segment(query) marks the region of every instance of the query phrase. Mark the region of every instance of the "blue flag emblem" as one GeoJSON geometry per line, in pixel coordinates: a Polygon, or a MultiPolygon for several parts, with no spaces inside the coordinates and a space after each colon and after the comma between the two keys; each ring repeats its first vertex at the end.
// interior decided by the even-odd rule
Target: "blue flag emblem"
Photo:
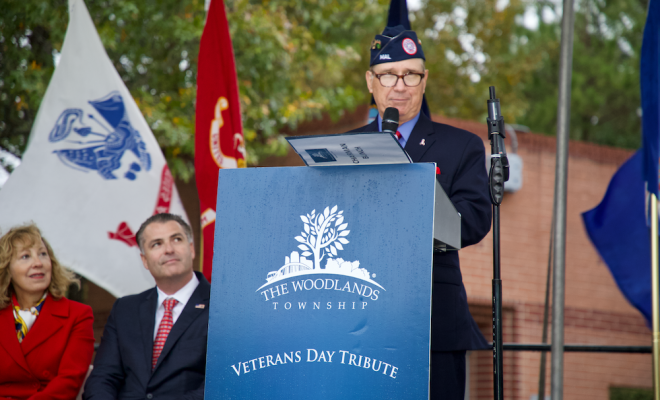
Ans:
{"type": "Polygon", "coordinates": [[[49,135],[49,142],[54,143],[64,141],[79,145],[73,148],[58,149],[53,151],[66,166],[85,172],[95,170],[105,179],[117,179],[116,172],[121,167],[121,163],[126,151],[133,153],[138,160],[131,163],[128,170],[123,175],[126,179],[135,180],[139,172],[143,170],[147,171],[151,170],[151,158],[147,150],[146,145],[139,133],[131,124],[126,113],[124,101],[117,90],[100,99],[89,101],[89,103],[103,119],[102,120],[89,113],[85,119],[83,109],[71,108],[63,110],[49,135]],[[91,121],[95,126],[86,125],[85,121],[91,121]],[[76,134],[75,140],[70,137],[72,131],[76,134]]]}

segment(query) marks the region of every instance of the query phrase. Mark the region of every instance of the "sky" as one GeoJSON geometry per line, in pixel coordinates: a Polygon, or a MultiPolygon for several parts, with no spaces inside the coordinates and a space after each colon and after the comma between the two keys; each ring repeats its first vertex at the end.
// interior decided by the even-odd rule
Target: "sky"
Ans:
{"type": "Polygon", "coordinates": [[[407,0],[407,4],[409,9],[409,11],[414,11],[418,10],[421,6],[421,0],[407,0]]]}
{"type": "MultiPolygon", "coordinates": [[[[539,24],[539,18],[532,2],[527,8],[521,22],[527,29],[536,30],[539,24]]],[[[549,7],[544,7],[543,12],[543,17],[546,22],[550,22],[552,20],[556,20],[560,18],[559,12],[562,4],[560,0],[555,0],[556,5],[554,11],[549,7]]],[[[407,0],[408,8],[410,12],[415,11],[420,9],[422,0],[407,0]]],[[[498,0],[496,7],[501,10],[508,6],[510,0],[498,0]]]]}

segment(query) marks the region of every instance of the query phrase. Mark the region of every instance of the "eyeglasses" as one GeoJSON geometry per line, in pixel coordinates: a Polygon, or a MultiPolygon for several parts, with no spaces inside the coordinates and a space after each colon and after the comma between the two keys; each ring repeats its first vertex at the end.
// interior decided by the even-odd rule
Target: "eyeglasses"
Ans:
{"type": "Polygon", "coordinates": [[[373,73],[383,87],[393,87],[397,85],[399,79],[401,78],[405,86],[410,87],[416,87],[421,83],[422,79],[425,75],[424,73],[414,73],[410,72],[404,75],[390,74],[392,73],[379,74],[373,73]]]}

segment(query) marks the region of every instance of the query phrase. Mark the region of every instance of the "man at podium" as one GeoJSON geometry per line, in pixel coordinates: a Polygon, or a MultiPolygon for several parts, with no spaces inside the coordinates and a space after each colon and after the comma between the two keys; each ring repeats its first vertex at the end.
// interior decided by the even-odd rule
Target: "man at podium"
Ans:
{"type": "MultiPolygon", "coordinates": [[[[477,243],[491,230],[491,203],[489,197],[484,145],[479,137],[469,132],[451,126],[433,122],[421,109],[429,71],[425,69],[425,59],[421,44],[415,32],[400,26],[388,27],[372,41],[371,49],[370,68],[366,73],[367,86],[376,103],[379,115],[372,123],[352,132],[369,132],[382,131],[382,118],[386,107],[396,107],[399,112],[399,126],[396,135],[401,145],[414,162],[437,162],[436,176],[438,181],[461,216],[461,234],[462,248],[477,243]]],[[[431,399],[449,399],[464,400],[466,372],[466,350],[487,349],[488,344],[478,328],[468,309],[467,298],[461,275],[458,252],[451,251],[433,254],[433,281],[431,351],[431,399]]]]}

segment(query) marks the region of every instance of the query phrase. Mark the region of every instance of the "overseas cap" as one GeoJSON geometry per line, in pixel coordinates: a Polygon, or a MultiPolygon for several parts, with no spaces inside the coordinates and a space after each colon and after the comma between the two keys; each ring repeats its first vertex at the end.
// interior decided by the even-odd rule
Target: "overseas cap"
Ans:
{"type": "Polygon", "coordinates": [[[371,45],[371,57],[370,66],[383,63],[394,62],[417,58],[425,59],[421,44],[421,42],[414,31],[405,29],[401,24],[394,27],[386,27],[382,34],[376,36],[371,45]]]}

